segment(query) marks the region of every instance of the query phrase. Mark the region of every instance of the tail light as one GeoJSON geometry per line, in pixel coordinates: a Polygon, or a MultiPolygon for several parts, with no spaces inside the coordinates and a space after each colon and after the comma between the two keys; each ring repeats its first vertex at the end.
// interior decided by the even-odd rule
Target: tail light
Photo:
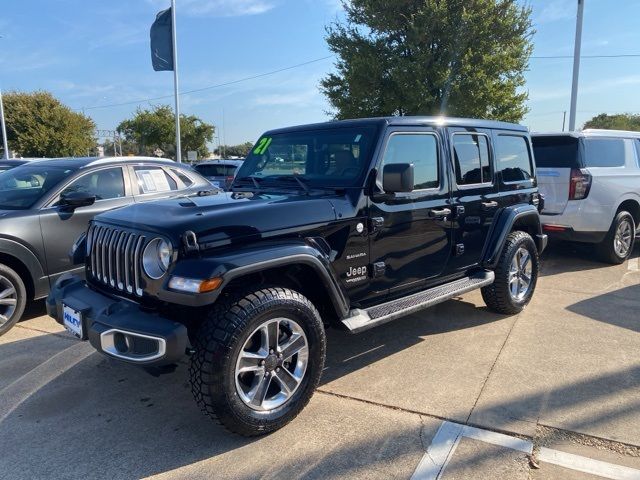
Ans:
{"type": "Polygon", "coordinates": [[[572,169],[570,177],[569,194],[569,200],[578,200],[586,198],[589,193],[592,181],[592,176],[584,170],[578,169],[572,169]]]}
{"type": "Polygon", "coordinates": [[[234,180],[234,176],[227,176],[226,179],[227,182],[232,182],[234,180]]]}

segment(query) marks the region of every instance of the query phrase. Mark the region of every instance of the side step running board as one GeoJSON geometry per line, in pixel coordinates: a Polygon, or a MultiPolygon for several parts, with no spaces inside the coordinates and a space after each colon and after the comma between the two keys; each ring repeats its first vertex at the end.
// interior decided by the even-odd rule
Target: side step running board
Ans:
{"type": "Polygon", "coordinates": [[[442,302],[462,294],[491,284],[494,280],[494,271],[483,271],[476,274],[445,284],[363,310],[359,309],[352,309],[342,322],[352,333],[357,333],[442,302]]]}

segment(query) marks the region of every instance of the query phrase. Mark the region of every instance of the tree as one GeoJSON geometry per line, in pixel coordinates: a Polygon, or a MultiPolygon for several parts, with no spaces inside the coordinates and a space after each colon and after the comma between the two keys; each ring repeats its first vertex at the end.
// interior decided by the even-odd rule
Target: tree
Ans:
{"type": "Polygon", "coordinates": [[[332,114],[339,119],[373,116],[439,114],[519,121],[528,110],[525,104],[529,94],[521,89],[525,82],[523,75],[533,48],[531,40],[533,33],[530,8],[519,4],[517,0],[349,0],[342,0],[347,15],[344,22],[337,21],[327,27],[327,41],[330,49],[338,55],[336,70],[321,81],[321,89],[335,110],[332,114]]]}
{"type": "Polygon", "coordinates": [[[214,152],[217,155],[223,155],[227,157],[240,157],[244,158],[248,156],[253,146],[253,142],[247,142],[237,145],[223,145],[215,149],[214,152]]]}
{"type": "Polygon", "coordinates": [[[640,114],[629,114],[631,113],[610,115],[603,113],[594,117],[586,122],[583,127],[584,129],[591,128],[617,130],[623,130],[640,131],[640,114]]]}
{"type": "Polygon", "coordinates": [[[50,93],[45,91],[37,91],[32,93],[16,92],[9,92],[3,95],[9,149],[24,157],[42,157],[85,156],[95,148],[96,142],[94,136],[95,124],[90,118],[75,112],[63,104],[50,93]]]}
{"type": "MultiPolygon", "coordinates": [[[[159,148],[164,151],[166,156],[175,157],[175,116],[170,106],[163,105],[147,109],[138,108],[132,118],[123,121],[118,125],[117,130],[124,138],[125,142],[133,142],[137,147],[137,153],[141,155],[153,155],[155,150],[159,148]]],[[[181,115],[180,120],[182,153],[184,158],[186,152],[192,150],[197,151],[200,158],[208,156],[208,150],[207,143],[212,141],[214,133],[214,126],[206,123],[194,116],[181,115]]]]}

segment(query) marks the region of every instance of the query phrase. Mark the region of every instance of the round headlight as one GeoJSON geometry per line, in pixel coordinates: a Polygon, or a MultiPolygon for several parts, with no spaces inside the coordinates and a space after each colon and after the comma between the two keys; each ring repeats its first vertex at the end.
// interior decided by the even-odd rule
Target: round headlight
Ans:
{"type": "Polygon", "coordinates": [[[142,260],[143,269],[148,276],[153,279],[160,279],[168,269],[173,251],[171,244],[160,238],[156,238],[148,243],[144,250],[142,260]]]}

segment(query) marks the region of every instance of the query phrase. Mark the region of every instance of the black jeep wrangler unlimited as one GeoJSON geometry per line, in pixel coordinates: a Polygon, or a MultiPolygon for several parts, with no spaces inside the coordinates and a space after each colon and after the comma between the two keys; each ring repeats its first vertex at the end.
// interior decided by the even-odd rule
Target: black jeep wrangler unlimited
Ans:
{"type": "Polygon", "coordinates": [[[230,192],[205,192],[152,203],[138,204],[101,214],[92,221],[86,236],[77,242],[71,256],[86,263],[86,282],[70,275],[59,280],[47,301],[48,314],[104,354],[131,363],[149,366],[170,365],[189,355],[192,391],[202,410],[234,432],[249,436],[264,433],[283,427],[306,405],[319,382],[325,358],[325,326],[332,323],[357,333],[480,287],[487,306],[500,313],[513,314],[522,310],[532,297],[538,276],[538,255],[546,246],[538,215],[538,196],[530,138],[524,126],[490,121],[420,117],[401,117],[332,122],[270,131],[261,137],[237,174],[230,192]]]}

